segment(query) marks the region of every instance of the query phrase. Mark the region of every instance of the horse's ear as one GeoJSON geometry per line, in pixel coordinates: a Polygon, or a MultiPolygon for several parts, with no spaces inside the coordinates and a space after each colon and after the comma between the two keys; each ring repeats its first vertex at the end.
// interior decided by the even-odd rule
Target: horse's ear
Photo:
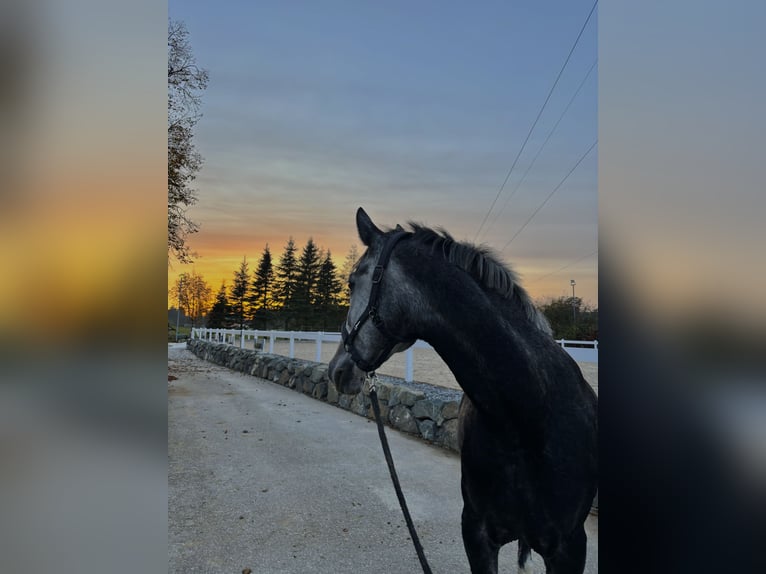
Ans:
{"type": "Polygon", "coordinates": [[[361,206],[357,211],[356,216],[356,223],[360,239],[365,246],[370,246],[377,236],[384,234],[379,228],[378,229],[361,206]]]}
{"type": "Polygon", "coordinates": [[[395,228],[395,231],[404,231],[403,227],[399,224],[397,224],[395,228]]]}

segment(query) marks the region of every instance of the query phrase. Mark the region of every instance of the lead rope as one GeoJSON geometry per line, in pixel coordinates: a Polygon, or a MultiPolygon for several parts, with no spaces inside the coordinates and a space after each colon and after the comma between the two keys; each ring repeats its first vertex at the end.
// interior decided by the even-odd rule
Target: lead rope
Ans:
{"type": "Polygon", "coordinates": [[[375,417],[379,436],[391,477],[401,508],[424,574],[433,574],[426,559],[424,552],[410,515],[407,506],[397,475],[392,457],[382,423],[376,389],[377,376],[374,371],[367,373],[365,382],[369,390],[369,394],[375,417]]]}

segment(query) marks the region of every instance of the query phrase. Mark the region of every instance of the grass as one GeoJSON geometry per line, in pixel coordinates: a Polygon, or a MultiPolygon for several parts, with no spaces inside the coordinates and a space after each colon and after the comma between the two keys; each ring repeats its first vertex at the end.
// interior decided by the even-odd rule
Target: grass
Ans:
{"type": "MultiPolygon", "coordinates": [[[[191,327],[181,325],[178,329],[179,339],[182,335],[189,339],[191,332],[191,327]]],[[[168,327],[168,342],[175,342],[176,338],[175,325],[171,325],[169,322],[168,327]]]]}

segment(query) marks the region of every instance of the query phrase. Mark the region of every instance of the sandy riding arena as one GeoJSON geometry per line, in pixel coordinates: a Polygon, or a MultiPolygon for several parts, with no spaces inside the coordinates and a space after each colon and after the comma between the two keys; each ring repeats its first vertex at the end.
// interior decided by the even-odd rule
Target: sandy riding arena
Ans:
{"type": "MultiPolygon", "coordinates": [[[[460,388],[449,369],[436,352],[430,349],[413,349],[414,365],[413,372],[415,381],[456,389],[460,388]]],[[[385,364],[378,369],[379,373],[401,378],[405,376],[405,353],[399,353],[390,358],[385,364]]],[[[295,358],[314,361],[316,357],[316,343],[307,341],[294,341],[295,358]]],[[[582,362],[578,364],[585,378],[598,394],[598,363],[588,363],[582,362]]],[[[323,363],[329,363],[337,348],[335,343],[323,343],[321,359],[323,363]]],[[[274,353],[289,357],[289,342],[285,340],[276,340],[274,346],[274,353]]],[[[252,341],[247,341],[247,346],[252,347],[252,341]]],[[[268,350],[268,340],[265,348],[268,350]]]]}

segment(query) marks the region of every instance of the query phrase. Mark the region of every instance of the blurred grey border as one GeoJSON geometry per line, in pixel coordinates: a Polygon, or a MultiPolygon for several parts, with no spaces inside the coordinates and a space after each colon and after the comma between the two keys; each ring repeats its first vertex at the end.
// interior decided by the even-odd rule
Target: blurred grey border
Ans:
{"type": "Polygon", "coordinates": [[[0,7],[0,152],[0,436],[0,572],[162,572],[167,570],[167,405],[165,321],[166,311],[166,266],[164,213],[166,178],[166,52],[167,4],[154,2],[7,0],[0,7]]]}
{"type": "MultiPolygon", "coordinates": [[[[600,493],[600,562],[604,572],[687,571],[764,571],[757,534],[764,525],[764,300],[764,146],[763,4],[754,2],[704,2],[603,3],[599,8],[599,158],[601,361],[600,404],[603,478],[600,493]]],[[[120,288],[104,303],[64,325],[44,322],[29,301],[3,300],[4,314],[22,304],[30,307],[19,324],[1,323],[0,412],[0,571],[149,572],[166,570],[166,348],[163,336],[166,299],[165,227],[162,222],[165,172],[155,170],[156,176],[145,180],[143,214],[158,214],[156,229],[137,216],[135,236],[124,239],[131,255],[116,257],[110,270],[120,288]]],[[[5,283],[12,289],[28,281],[21,260],[46,265],[45,253],[24,250],[24,245],[60,241],[60,236],[47,237],[37,207],[66,191],[36,188],[28,179],[58,160],[47,151],[84,149],[71,167],[87,175],[111,148],[120,161],[109,162],[99,189],[76,198],[95,221],[121,221],[122,187],[104,208],[95,207],[116,183],[148,163],[164,162],[166,4],[150,2],[53,2],[12,0],[1,5],[0,61],[7,75],[0,91],[0,229],[5,283]]],[[[56,276],[35,287],[42,293],[56,289],[56,276]]]]}
{"type": "Polygon", "coordinates": [[[765,5],[739,1],[724,3],[704,2],[600,3],[599,8],[599,165],[600,401],[600,436],[603,465],[600,489],[600,564],[606,572],[766,572],[761,534],[766,531],[766,389],[766,303],[763,298],[766,195],[763,181],[766,81],[763,69],[765,5]]]}

